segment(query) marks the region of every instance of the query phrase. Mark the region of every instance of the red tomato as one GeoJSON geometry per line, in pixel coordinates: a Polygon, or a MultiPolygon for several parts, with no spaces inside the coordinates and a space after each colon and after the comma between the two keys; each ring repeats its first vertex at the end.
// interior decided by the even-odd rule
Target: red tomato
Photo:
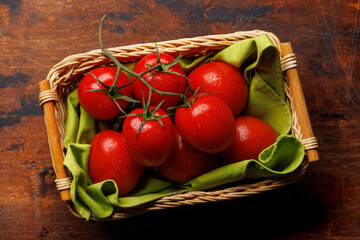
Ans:
{"type": "Polygon", "coordinates": [[[91,146],[88,164],[88,168],[91,180],[95,183],[110,179],[114,180],[117,185],[120,196],[127,194],[134,188],[143,172],[143,166],[134,161],[128,151],[122,134],[118,132],[110,130],[104,130],[95,135],[91,142],[91,146]]]}
{"type": "Polygon", "coordinates": [[[197,149],[210,153],[218,153],[224,150],[230,146],[235,135],[235,120],[232,112],[228,105],[220,98],[212,95],[200,95],[190,107],[183,108],[178,108],[175,113],[175,123],[179,132],[186,142],[197,149]]]}
{"type": "Polygon", "coordinates": [[[266,148],[276,142],[278,135],[274,129],[269,124],[262,120],[254,117],[248,116],[240,116],[236,118],[236,134],[232,145],[221,154],[222,160],[227,164],[238,162],[243,160],[252,159],[258,159],[258,155],[266,148]]]}
{"type": "Polygon", "coordinates": [[[188,79],[189,84],[194,91],[200,86],[198,93],[205,92],[205,91],[213,95],[215,95],[221,98],[228,104],[232,111],[235,116],[239,114],[245,107],[248,99],[249,87],[247,82],[243,74],[240,70],[225,62],[210,62],[199,66],[192,71],[188,76],[189,80],[188,79]]]}
{"type": "MultiPolygon", "coordinates": [[[[171,73],[157,72],[150,72],[143,75],[143,78],[152,86],[158,90],[162,91],[183,94],[187,88],[185,76],[180,76],[176,74],[171,73]]],[[[156,106],[165,99],[167,100],[162,104],[161,108],[165,110],[169,107],[177,105],[182,100],[178,96],[174,96],[166,95],[162,96],[153,92],[151,100],[151,105],[156,106]]],[[[148,65],[156,66],[157,62],[157,54],[153,53],[146,56],[139,60],[134,69],[134,72],[139,73],[143,72],[148,69],[148,65]]],[[[141,102],[143,101],[143,96],[146,101],[148,99],[149,91],[148,87],[142,82],[133,77],[133,81],[135,81],[133,85],[134,93],[134,97],[141,102]]],[[[168,54],[164,53],[160,53],[160,62],[164,64],[168,63],[174,60],[174,57],[168,54]]],[[[185,75],[183,70],[179,63],[177,63],[169,69],[169,71],[176,72],[180,74],[185,75]]]]}
{"type": "Polygon", "coordinates": [[[175,126],[175,146],[174,151],[171,157],[165,163],[158,167],[159,172],[166,178],[172,181],[180,183],[184,183],[216,168],[217,166],[217,160],[215,155],[206,153],[194,148],[185,142],[181,136],[178,132],[177,128],[175,126]]]}
{"type": "MultiPolygon", "coordinates": [[[[97,82],[95,78],[89,73],[84,76],[79,85],[78,90],[79,101],[84,110],[88,113],[95,118],[103,120],[111,119],[116,117],[121,112],[113,100],[104,92],[97,91],[93,92],[88,92],[88,90],[99,89],[105,89],[101,84],[97,82]]],[[[117,69],[112,67],[99,67],[90,71],[90,72],[96,76],[101,82],[107,86],[111,86],[115,80],[117,69]]],[[[120,72],[116,86],[120,87],[130,83],[130,80],[124,73],[120,72]]],[[[130,85],[126,87],[121,89],[120,92],[128,97],[132,97],[132,86],[130,85]]],[[[128,105],[127,101],[120,99],[116,100],[122,109],[123,109],[128,105]]]]}
{"type": "MultiPolygon", "coordinates": [[[[174,145],[174,135],[173,124],[169,116],[164,117],[160,119],[164,127],[162,127],[158,120],[147,120],[141,129],[140,133],[137,135],[138,130],[144,118],[141,116],[127,116],[124,121],[122,130],[130,153],[137,162],[145,166],[158,166],[164,163],[172,153],[174,145]]],[[[160,108],[155,111],[155,116],[162,116],[167,115],[165,111],[160,108]]],[[[144,108],[132,110],[129,115],[134,114],[143,114],[144,108]]],[[[150,107],[151,111],[155,107],[150,107]]]]}

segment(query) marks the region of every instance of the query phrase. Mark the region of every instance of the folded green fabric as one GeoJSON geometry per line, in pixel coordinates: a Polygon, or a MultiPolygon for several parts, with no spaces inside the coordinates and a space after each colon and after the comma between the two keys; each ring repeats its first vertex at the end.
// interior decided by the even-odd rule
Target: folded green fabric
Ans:
{"type": "Polygon", "coordinates": [[[245,178],[251,179],[256,178],[262,178],[280,176],[293,172],[299,165],[302,161],[304,156],[304,149],[300,141],[294,137],[283,135],[278,138],[277,142],[262,152],[259,156],[259,161],[252,159],[228,165],[223,166],[192,180],[182,186],[190,190],[202,190],[232,182],[241,180],[245,178]]]}
{"type": "Polygon", "coordinates": [[[67,103],[67,112],[66,135],[63,142],[66,149],[64,164],[69,170],[74,178],[71,187],[71,197],[77,211],[84,219],[88,220],[92,214],[98,218],[106,218],[112,214],[115,207],[126,208],[137,206],[179,192],[210,189],[227,183],[240,181],[246,179],[273,177],[282,176],[293,172],[302,162],[304,155],[304,149],[300,141],[294,137],[287,135],[291,127],[291,115],[284,99],[283,79],[281,71],[279,54],[272,42],[265,36],[241,41],[216,53],[212,53],[193,59],[184,59],[180,62],[186,73],[203,62],[214,61],[224,61],[243,70],[250,85],[249,99],[244,114],[255,116],[264,120],[274,127],[279,134],[278,141],[261,153],[258,160],[252,159],[220,167],[210,172],[196,178],[184,184],[177,184],[164,180],[148,169],[144,173],[134,190],[126,196],[118,198],[118,190],[113,180],[107,180],[100,183],[92,184],[87,168],[87,164],[90,148],[89,144],[94,135],[101,130],[112,128],[113,121],[100,121],[93,118],[84,111],[78,102],[77,89],[68,96],[67,103]]]}

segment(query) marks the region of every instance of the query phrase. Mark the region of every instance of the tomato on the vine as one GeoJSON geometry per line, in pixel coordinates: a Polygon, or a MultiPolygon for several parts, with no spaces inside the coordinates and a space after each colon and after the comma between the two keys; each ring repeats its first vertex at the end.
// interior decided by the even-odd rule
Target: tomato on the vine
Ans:
{"type": "Polygon", "coordinates": [[[217,161],[216,155],[203,152],[199,150],[194,148],[185,142],[175,126],[174,128],[175,132],[175,147],[173,153],[169,159],[163,164],[158,167],[159,172],[168,180],[180,183],[184,183],[214,169],[218,166],[217,161]]]}
{"type": "Polygon", "coordinates": [[[192,146],[205,152],[212,153],[218,153],[230,146],[235,135],[235,118],[230,108],[221,98],[210,95],[203,94],[199,96],[195,95],[195,100],[191,105],[191,107],[177,108],[175,115],[175,123],[179,132],[186,142],[192,146]]]}
{"type": "Polygon", "coordinates": [[[240,70],[225,62],[214,61],[199,66],[192,70],[188,76],[189,80],[188,81],[190,86],[194,91],[198,88],[198,93],[206,92],[210,94],[215,95],[221,98],[228,104],[232,111],[235,116],[239,114],[245,107],[248,99],[249,91],[249,87],[247,82],[243,74],[240,70]]]}
{"type": "MultiPolygon", "coordinates": [[[[153,87],[160,91],[182,94],[184,94],[187,87],[185,75],[184,71],[178,62],[166,70],[162,69],[154,70],[143,75],[144,80],[148,83],[153,87]]],[[[174,106],[180,103],[181,99],[179,96],[165,95],[161,95],[157,93],[153,93],[151,100],[151,105],[156,106],[165,99],[167,100],[162,104],[161,108],[165,110],[170,107],[174,106]]],[[[150,66],[154,66],[158,64],[157,53],[152,53],[140,59],[136,65],[134,69],[134,73],[141,73],[149,69],[150,66]]],[[[133,81],[134,97],[142,103],[143,99],[147,100],[149,95],[149,88],[142,82],[134,77],[133,76],[133,81]]],[[[167,64],[175,60],[175,58],[168,54],[164,53],[159,53],[160,59],[161,64],[167,64]]]]}
{"type": "Polygon", "coordinates": [[[236,119],[236,134],[234,140],[229,148],[224,151],[221,155],[221,159],[227,164],[233,163],[245,160],[252,159],[257,160],[259,155],[263,150],[271,145],[276,142],[278,135],[272,126],[260,119],[255,117],[249,116],[238,116],[236,119]]]}
{"type": "Polygon", "coordinates": [[[137,162],[145,166],[158,166],[164,163],[170,156],[173,150],[174,144],[174,135],[173,124],[170,118],[165,111],[160,108],[150,107],[149,111],[154,111],[153,116],[149,117],[150,119],[145,121],[143,125],[144,117],[143,115],[146,110],[143,108],[136,109],[130,112],[124,121],[122,130],[130,153],[137,162]],[[160,117],[155,120],[154,117],[160,117]]]}
{"type": "MultiPolygon", "coordinates": [[[[105,87],[100,84],[93,75],[95,75],[101,83],[109,87],[112,85],[116,77],[117,69],[112,67],[105,66],[103,67],[99,67],[92,70],[83,77],[78,87],[78,93],[79,101],[84,110],[92,116],[97,119],[106,120],[114,118],[119,115],[121,111],[112,98],[109,97],[105,91],[104,93],[105,87]]],[[[131,83],[130,79],[122,72],[120,72],[116,83],[116,87],[124,86],[131,83]]],[[[128,97],[132,97],[132,87],[133,86],[129,85],[120,89],[120,93],[128,97]]],[[[123,110],[128,105],[128,101],[121,99],[116,99],[116,101],[123,110]]]]}
{"type": "Polygon", "coordinates": [[[112,130],[105,130],[96,134],[90,143],[91,147],[88,163],[88,168],[90,177],[93,183],[98,183],[110,179],[114,181],[118,188],[119,197],[120,196],[127,194],[135,187],[143,172],[143,166],[134,161],[127,149],[123,134],[112,130]]]}

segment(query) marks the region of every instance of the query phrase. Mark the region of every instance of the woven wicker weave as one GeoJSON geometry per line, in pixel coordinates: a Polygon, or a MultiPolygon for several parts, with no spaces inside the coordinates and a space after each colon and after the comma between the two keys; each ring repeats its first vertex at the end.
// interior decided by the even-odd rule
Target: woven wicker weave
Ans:
{"type": "MultiPolygon", "coordinates": [[[[214,190],[186,192],[168,196],[138,207],[127,209],[116,209],[113,215],[109,218],[104,220],[114,220],[141,214],[149,211],[202,203],[223,201],[252,195],[267,191],[270,191],[297,181],[302,178],[308,166],[308,161],[306,157],[300,167],[293,173],[280,178],[260,180],[254,183],[244,184],[214,190]]],[[[41,105],[47,101],[55,101],[55,114],[61,143],[65,135],[66,113],[66,98],[71,91],[76,88],[80,80],[85,73],[96,66],[110,64],[109,60],[103,56],[100,50],[95,50],[86,53],[73,55],[66,58],[54,66],[50,71],[47,78],[50,82],[51,90],[47,91],[41,93],[39,99],[41,105]]],[[[241,40],[260,36],[266,34],[279,50],[281,55],[281,43],[277,37],[273,34],[265,31],[253,30],[255,31],[242,31],[229,34],[219,35],[211,35],[207,36],[166,41],[157,43],[160,52],[170,53],[176,55],[181,53],[184,58],[191,56],[198,55],[214,50],[220,50],[241,40]]],[[[136,60],[150,53],[156,52],[154,43],[146,43],[114,48],[109,49],[112,54],[122,62],[127,62],[136,60]]],[[[312,149],[317,147],[316,139],[303,139],[297,117],[289,87],[287,83],[286,73],[284,74],[286,99],[292,114],[292,129],[291,134],[303,142],[305,150],[312,149]]],[[[296,59],[294,53],[281,58],[282,68],[284,72],[290,68],[296,67],[296,59]]],[[[71,178],[68,178],[58,184],[59,190],[68,188],[71,178]]],[[[79,216],[69,200],[68,205],[70,210],[74,215],[79,216]]],[[[91,220],[100,220],[92,216],[91,220]]]]}

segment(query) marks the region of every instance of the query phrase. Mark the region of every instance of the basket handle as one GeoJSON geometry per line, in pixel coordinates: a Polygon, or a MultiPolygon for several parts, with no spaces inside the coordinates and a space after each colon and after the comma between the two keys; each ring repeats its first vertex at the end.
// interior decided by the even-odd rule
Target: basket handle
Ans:
{"type": "MultiPolygon", "coordinates": [[[[51,155],[53,162],[54,169],[57,180],[54,182],[68,181],[69,178],[63,165],[64,158],[59,136],[59,132],[57,126],[55,114],[55,109],[53,101],[58,100],[56,93],[50,88],[50,84],[49,80],[44,80],[39,83],[40,92],[39,97],[40,105],[43,109],[44,113],[46,129],[47,129],[48,139],[50,147],[51,155]]],[[[62,187],[62,189],[59,189],[61,198],[63,201],[67,201],[71,199],[70,195],[70,191],[68,187],[62,187]]]]}
{"type": "MultiPolygon", "coordinates": [[[[301,129],[301,131],[303,138],[303,143],[310,143],[310,147],[306,150],[308,158],[310,162],[319,160],[318,150],[316,149],[317,145],[316,139],[313,132],[309,115],[305,99],[302,89],[300,80],[296,66],[296,64],[291,64],[287,67],[285,71],[287,75],[289,83],[290,90],[293,98],[294,105],[301,129]]],[[[281,46],[282,58],[290,55],[294,55],[291,43],[287,42],[288,43],[281,43],[280,48],[281,46]]]]}

